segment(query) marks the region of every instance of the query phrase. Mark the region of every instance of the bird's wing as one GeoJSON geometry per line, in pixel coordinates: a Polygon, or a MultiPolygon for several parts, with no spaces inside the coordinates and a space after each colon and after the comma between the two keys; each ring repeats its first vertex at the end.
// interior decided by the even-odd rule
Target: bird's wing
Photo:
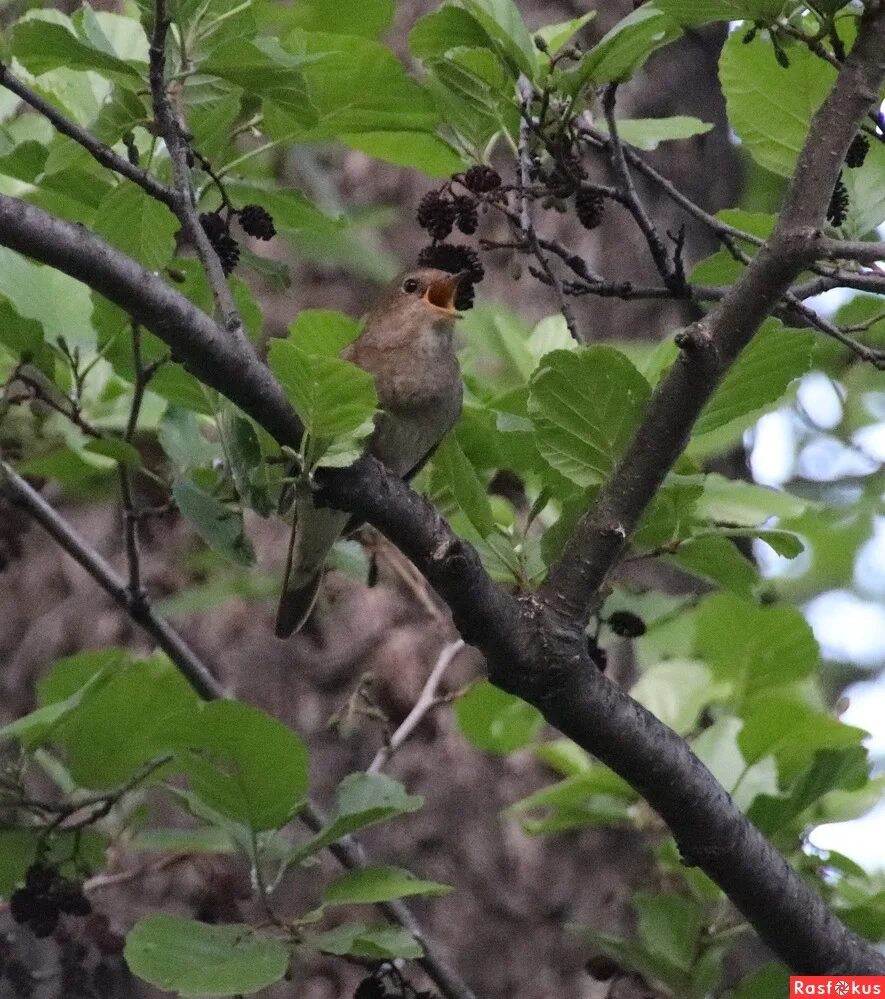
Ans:
{"type": "Polygon", "coordinates": [[[297,501],[283,586],[279,604],[275,631],[279,638],[288,638],[293,632],[301,629],[309,617],[316,599],[325,559],[347,523],[349,514],[326,508],[316,508],[308,496],[297,501]]]}

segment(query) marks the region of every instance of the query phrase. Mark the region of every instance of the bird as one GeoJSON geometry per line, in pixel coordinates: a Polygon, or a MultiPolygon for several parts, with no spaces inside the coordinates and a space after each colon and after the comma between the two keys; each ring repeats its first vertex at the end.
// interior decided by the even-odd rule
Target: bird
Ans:
{"type": "MultiPolygon", "coordinates": [[[[461,316],[454,304],[466,272],[454,274],[428,266],[404,272],[390,285],[368,317],[361,333],[339,356],[373,375],[380,408],[367,451],[406,481],[420,470],[461,416],[463,385],[454,343],[454,323],[461,316]]],[[[315,606],[327,554],[349,523],[349,513],[314,506],[308,492],[301,491],[295,500],[295,515],[275,628],[276,636],[284,640],[305,626],[315,606]]]]}

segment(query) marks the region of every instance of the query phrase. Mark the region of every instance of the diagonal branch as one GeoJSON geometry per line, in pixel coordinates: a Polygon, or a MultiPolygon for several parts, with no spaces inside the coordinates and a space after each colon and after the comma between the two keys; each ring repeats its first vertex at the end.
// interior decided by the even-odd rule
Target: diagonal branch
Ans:
{"type": "Polygon", "coordinates": [[[176,192],[157,181],[152,175],[118,154],[97,139],[88,131],[69,119],[51,104],[13,75],[5,65],[0,64],[0,84],[13,93],[49,120],[56,129],[86,149],[97,162],[135,183],[152,197],[166,205],[173,211],[177,211],[179,201],[176,192]]]}
{"type": "Polygon", "coordinates": [[[641,515],[686,446],[693,425],[729,367],[804,268],[816,259],[820,227],[847,148],[885,81],[885,10],[879,4],[865,12],[855,47],[845,61],[831,91],[813,120],[774,232],[721,302],[706,316],[679,337],[680,355],[652,396],[644,418],[626,454],[600,492],[594,508],[582,518],[558,562],[551,569],[542,597],[557,618],[564,622],[585,621],[592,598],[622,553],[641,515]]]}

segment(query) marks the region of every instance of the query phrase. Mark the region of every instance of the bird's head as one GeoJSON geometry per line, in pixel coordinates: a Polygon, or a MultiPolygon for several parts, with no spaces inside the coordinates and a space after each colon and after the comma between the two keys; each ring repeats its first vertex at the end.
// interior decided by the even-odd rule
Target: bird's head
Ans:
{"type": "Polygon", "coordinates": [[[388,311],[399,315],[404,322],[421,325],[429,322],[450,324],[461,315],[455,307],[455,301],[463,274],[454,274],[434,268],[421,268],[404,272],[391,287],[385,306],[388,311]]]}

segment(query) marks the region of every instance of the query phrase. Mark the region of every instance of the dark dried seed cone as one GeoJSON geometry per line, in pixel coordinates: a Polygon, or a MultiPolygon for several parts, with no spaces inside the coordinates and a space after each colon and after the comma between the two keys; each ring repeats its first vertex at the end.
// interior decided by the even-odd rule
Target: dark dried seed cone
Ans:
{"type": "Polygon", "coordinates": [[[488,193],[501,186],[501,177],[493,167],[482,164],[469,167],[463,179],[464,186],[476,194],[488,193]]]}
{"type": "Polygon", "coordinates": [[[39,895],[26,888],[13,892],[9,900],[9,910],[14,922],[21,924],[27,923],[39,913],[40,909],[39,895]]]}
{"type": "Polygon", "coordinates": [[[869,140],[863,134],[859,134],[854,137],[849,147],[845,157],[845,164],[850,168],[859,168],[863,166],[870,147],[869,140]]]}
{"type": "Polygon", "coordinates": [[[269,240],[277,234],[272,217],[268,211],[258,204],[248,204],[239,211],[239,221],[244,231],[251,236],[263,240],[269,240]]]}
{"type": "Polygon", "coordinates": [[[644,621],[637,615],[631,612],[625,611],[616,611],[611,614],[608,620],[609,626],[614,633],[622,637],[629,638],[634,638],[639,637],[645,633],[646,629],[644,621]]]}
{"type": "Polygon", "coordinates": [[[842,226],[846,221],[849,204],[849,195],[846,187],[840,175],[834,188],[827,211],[827,219],[836,227],[842,226]]]}
{"type": "Polygon", "coordinates": [[[199,220],[203,229],[210,241],[214,244],[217,239],[227,234],[228,226],[219,213],[215,212],[200,214],[199,220]]]}
{"type": "Polygon", "coordinates": [[[451,232],[455,221],[456,211],[454,204],[437,191],[429,191],[421,200],[416,215],[419,225],[426,230],[431,237],[436,240],[444,240],[451,232]]]}
{"type": "Polygon", "coordinates": [[[25,876],[25,884],[28,889],[33,892],[38,893],[47,891],[52,884],[58,877],[58,872],[56,868],[50,865],[39,863],[34,863],[27,870],[25,876]]]}
{"type": "Polygon", "coordinates": [[[477,207],[475,201],[468,196],[460,196],[454,199],[454,206],[456,217],[456,225],[461,232],[466,235],[470,235],[476,232],[479,222],[477,207]]]}
{"type": "Polygon", "coordinates": [[[589,230],[597,228],[603,220],[605,205],[604,197],[598,192],[590,190],[580,190],[576,196],[575,205],[577,217],[582,226],[589,230]]]}
{"type": "Polygon", "coordinates": [[[386,991],[382,983],[373,975],[362,980],[357,987],[354,993],[354,999],[385,999],[386,991]]]}
{"type": "Polygon", "coordinates": [[[463,244],[444,243],[439,245],[426,247],[419,253],[418,262],[420,266],[434,267],[451,273],[468,272],[467,277],[471,283],[479,283],[484,278],[484,269],[475,250],[463,244]]]}
{"type": "Polygon", "coordinates": [[[67,884],[55,893],[55,901],[60,911],[69,915],[81,917],[88,916],[92,911],[91,904],[77,884],[67,884]]]}

